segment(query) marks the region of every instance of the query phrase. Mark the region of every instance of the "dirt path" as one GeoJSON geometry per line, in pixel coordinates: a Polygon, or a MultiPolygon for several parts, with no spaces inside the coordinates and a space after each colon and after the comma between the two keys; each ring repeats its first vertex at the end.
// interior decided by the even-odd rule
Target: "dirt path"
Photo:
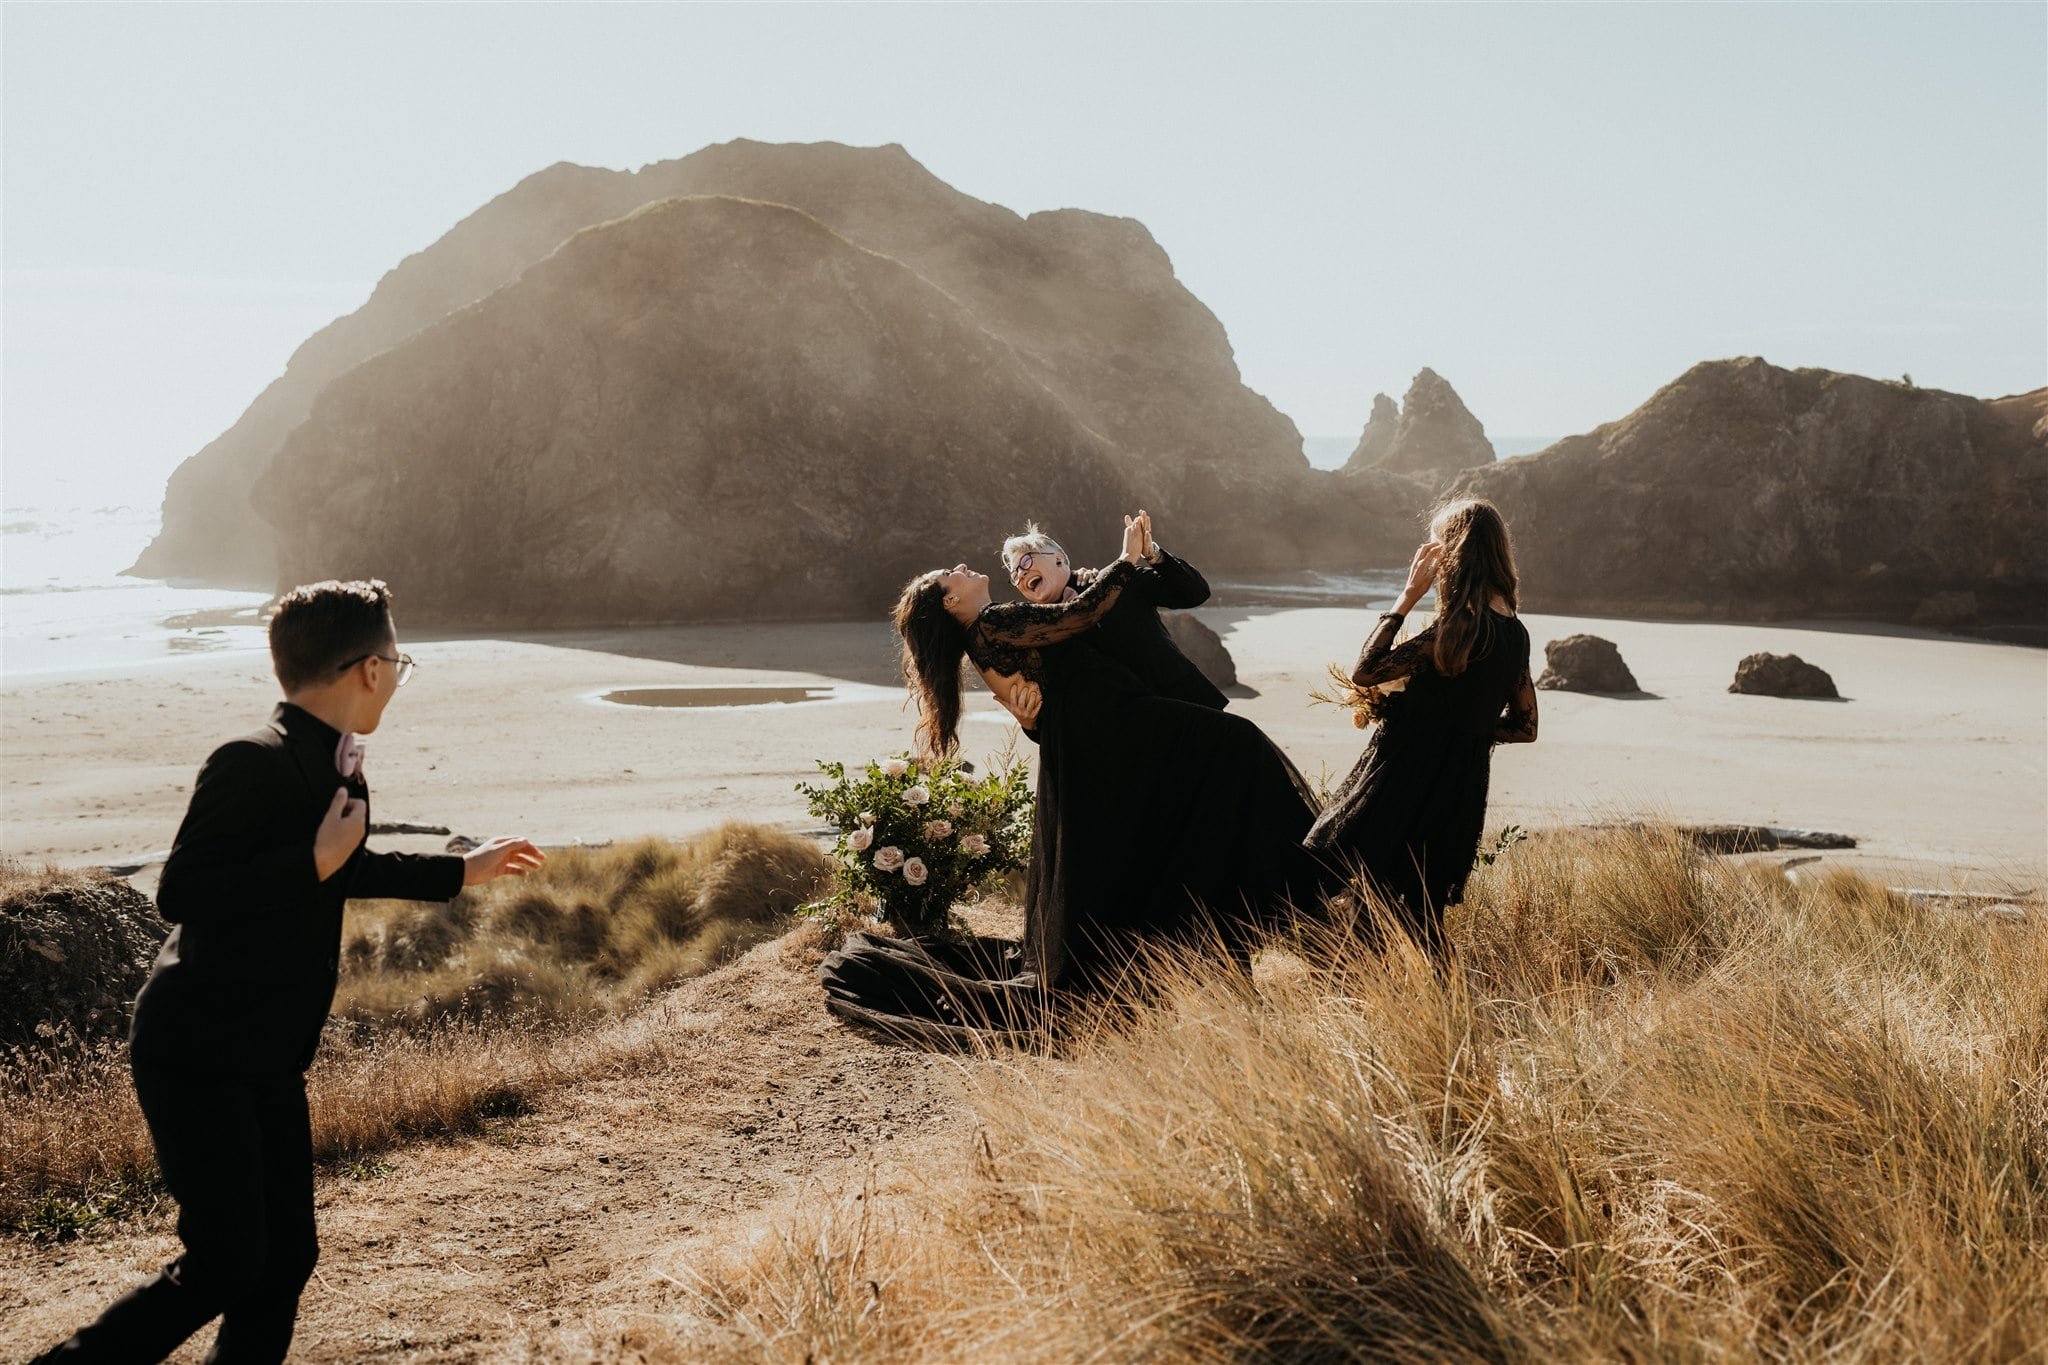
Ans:
{"type": "MultiPolygon", "coordinates": [[[[400,1149],[370,1179],[330,1176],[319,1187],[322,1264],[303,1301],[294,1361],[632,1359],[637,1324],[673,1311],[683,1298],[678,1272],[761,1230],[760,1211],[795,1198],[839,1198],[879,1172],[890,1183],[909,1178],[923,1155],[971,1136],[950,1060],[882,1043],[833,1021],[824,1011],[807,961],[787,940],[763,945],[729,967],[687,984],[619,1026],[629,1059],[604,1074],[543,1096],[534,1113],[498,1122],[481,1138],[400,1149]]],[[[0,1359],[19,1359],[62,1337],[175,1252],[168,1218],[149,1218],[63,1245],[0,1242],[0,1359]]],[[[173,1359],[198,1361],[213,1333],[206,1328],[173,1359]]]]}

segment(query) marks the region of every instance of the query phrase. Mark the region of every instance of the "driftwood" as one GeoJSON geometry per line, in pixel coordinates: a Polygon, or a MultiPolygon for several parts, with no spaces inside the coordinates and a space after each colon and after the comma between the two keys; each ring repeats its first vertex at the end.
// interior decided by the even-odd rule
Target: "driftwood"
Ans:
{"type": "MultiPolygon", "coordinates": [[[[1849,849],[1857,846],[1855,838],[1844,834],[1802,829],[1735,824],[1680,825],[1672,827],[1704,851],[1716,854],[1764,852],[1789,848],[1812,849],[1849,849]]],[[[1585,827],[1594,830],[1645,830],[1653,827],[1641,822],[1624,822],[1617,824],[1596,824],[1585,827]]]]}

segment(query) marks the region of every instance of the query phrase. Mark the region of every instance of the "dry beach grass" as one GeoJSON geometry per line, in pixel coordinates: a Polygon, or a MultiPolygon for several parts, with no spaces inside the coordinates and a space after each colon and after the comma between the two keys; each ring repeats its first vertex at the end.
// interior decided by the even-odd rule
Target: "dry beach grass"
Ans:
{"type": "MultiPolygon", "coordinates": [[[[316,1159],[333,1167],[362,1163],[405,1142],[474,1132],[489,1118],[520,1112],[551,1088],[592,1076],[623,1060],[645,1042],[577,1027],[618,1015],[660,989],[731,959],[752,943],[785,930],[789,912],[817,889],[826,866],[810,841],[753,826],[728,825],[680,845],[654,841],[557,852],[540,875],[465,892],[447,905],[370,901],[350,905],[345,931],[345,961],[335,1016],[309,1080],[316,1159]]],[[[118,1041],[16,1054],[0,1066],[0,1228],[61,1237],[157,1199],[150,1143],[118,1041]]],[[[5,883],[11,898],[78,882],[58,869],[38,877],[16,868],[5,883]]]]}
{"type": "MultiPolygon", "coordinates": [[[[323,1267],[296,1348],[308,1359],[998,1360],[1495,1359],[2023,1360],[2048,1336],[2048,920],[1926,910],[1853,875],[1787,881],[1774,864],[1715,859],[1664,828],[1537,834],[1481,870],[1451,924],[1458,964],[1443,977],[1406,950],[1378,957],[1343,929],[1306,928],[1270,948],[1249,983],[1196,959],[1166,963],[1148,1000],[1105,1016],[1056,1053],[937,1059],[828,1023],[814,993],[815,935],[803,930],[596,1025],[452,1010],[438,1025],[381,1030],[375,1048],[330,1047],[314,1076],[325,1150],[323,1267]],[[518,1120],[474,1116],[491,1093],[532,1109],[518,1120]],[[390,1162],[397,1174],[352,1182],[349,1161],[390,1162]]],[[[34,1345],[167,1248],[160,1214],[101,1225],[80,1241],[14,1245],[0,1257],[0,1298],[34,1345]]],[[[147,1156],[120,1121],[80,1121],[43,1145],[112,1167],[147,1156]]],[[[114,1070],[70,1109],[130,1102],[114,1070]]],[[[381,945],[409,933],[387,907],[357,925],[381,945]]],[[[605,855],[554,865],[567,881],[597,886],[605,855]]],[[[17,1125],[3,1150],[11,1186],[25,1137],[17,1125]]]]}
{"type": "Polygon", "coordinates": [[[796,1216],[775,1235],[698,1272],[695,1306],[675,1318],[659,1355],[740,1360],[1779,1359],[2012,1360],[2048,1340],[2048,923],[1933,916],[1854,876],[1791,884],[1770,867],[1712,861],[1665,831],[1532,839],[1480,874],[1454,926],[1459,965],[1442,979],[1410,951],[1378,957],[1341,932],[1313,930],[1267,962],[1255,989],[1192,961],[1168,969],[1161,994],[1063,1060],[994,1059],[971,1068],[977,1140],[928,1185],[888,1202],[859,1198],[796,1216]]]}

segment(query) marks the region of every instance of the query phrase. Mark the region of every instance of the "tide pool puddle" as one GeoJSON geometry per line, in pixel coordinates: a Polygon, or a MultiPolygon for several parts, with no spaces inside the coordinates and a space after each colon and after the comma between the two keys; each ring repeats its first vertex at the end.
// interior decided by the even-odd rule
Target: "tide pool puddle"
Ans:
{"type": "Polygon", "coordinates": [[[678,687],[619,689],[604,693],[597,699],[610,704],[661,708],[731,708],[827,701],[834,697],[835,689],[827,686],[684,686],[678,687]]]}

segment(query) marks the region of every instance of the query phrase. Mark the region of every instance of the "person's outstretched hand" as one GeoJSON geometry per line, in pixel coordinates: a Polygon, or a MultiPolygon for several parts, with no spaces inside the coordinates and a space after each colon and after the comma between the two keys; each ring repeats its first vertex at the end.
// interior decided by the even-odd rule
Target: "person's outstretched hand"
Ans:
{"type": "Polygon", "coordinates": [[[367,831],[367,803],[351,796],[347,788],[337,787],[329,808],[316,832],[314,850],[318,879],[324,882],[341,869],[364,839],[367,831]]]}
{"type": "Polygon", "coordinates": [[[1404,616],[1429,591],[1435,582],[1444,549],[1442,543],[1432,540],[1419,546],[1411,562],[1407,582],[1398,609],[1404,616]]]}
{"type": "Polygon", "coordinates": [[[487,841],[464,855],[464,887],[477,885],[504,875],[523,876],[539,867],[545,860],[545,854],[526,838],[502,836],[487,841]]]}

